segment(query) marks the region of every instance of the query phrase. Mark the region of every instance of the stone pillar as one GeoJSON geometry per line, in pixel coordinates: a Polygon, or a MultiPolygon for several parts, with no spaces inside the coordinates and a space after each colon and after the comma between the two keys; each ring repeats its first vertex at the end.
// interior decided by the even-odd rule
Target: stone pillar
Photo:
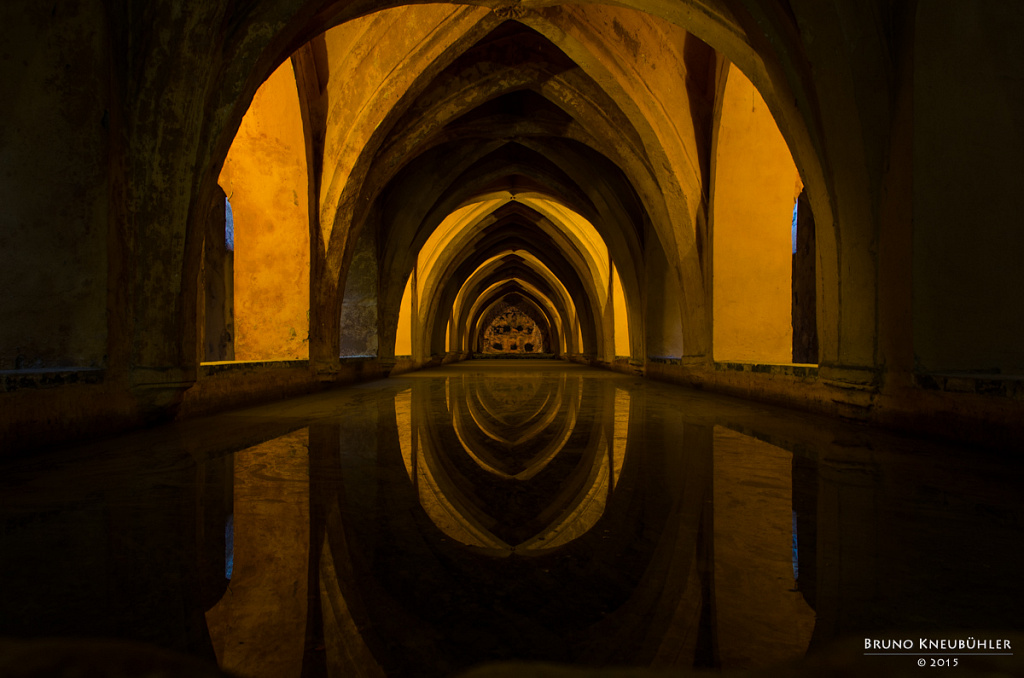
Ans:
{"type": "Polygon", "coordinates": [[[817,315],[816,310],[816,242],[814,220],[805,189],[800,195],[797,202],[796,247],[792,257],[792,295],[793,363],[818,363],[817,315]]]}
{"type": "Polygon", "coordinates": [[[202,286],[203,301],[202,346],[200,359],[206,362],[234,360],[233,259],[233,247],[229,247],[227,240],[226,197],[218,186],[217,195],[205,225],[202,286]]]}

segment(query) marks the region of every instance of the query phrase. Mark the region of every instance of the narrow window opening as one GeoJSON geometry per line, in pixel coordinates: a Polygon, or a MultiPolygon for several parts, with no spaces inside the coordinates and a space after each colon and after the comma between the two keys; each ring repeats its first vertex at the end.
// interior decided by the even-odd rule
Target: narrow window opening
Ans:
{"type": "Polygon", "coordinates": [[[791,227],[792,254],[796,254],[798,245],[797,241],[799,205],[799,196],[794,203],[792,216],[791,227]]]}
{"type": "Polygon", "coordinates": [[[235,360],[234,343],[234,229],[232,208],[225,195],[223,213],[216,209],[216,202],[206,225],[203,264],[203,292],[202,353],[204,362],[231,361],[235,360]]]}
{"type": "Polygon", "coordinates": [[[816,308],[816,242],[814,221],[805,190],[798,197],[793,212],[792,294],[792,317],[793,363],[818,364],[818,342],[816,308]]]}
{"type": "Polygon", "coordinates": [[[234,229],[232,208],[229,199],[225,197],[225,247],[227,251],[232,252],[234,251],[234,229]]]}
{"type": "Polygon", "coordinates": [[[229,580],[232,578],[233,570],[233,539],[234,535],[233,518],[233,514],[229,514],[226,521],[225,530],[225,578],[229,580]]]}

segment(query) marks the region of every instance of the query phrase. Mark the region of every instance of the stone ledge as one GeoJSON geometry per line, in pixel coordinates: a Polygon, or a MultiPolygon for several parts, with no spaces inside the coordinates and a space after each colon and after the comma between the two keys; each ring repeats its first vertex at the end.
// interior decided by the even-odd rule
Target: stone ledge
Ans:
{"type": "Polygon", "coordinates": [[[468,359],[477,360],[510,360],[533,359],[555,359],[559,356],[553,353],[470,353],[468,359]]]}
{"type": "Polygon", "coordinates": [[[201,378],[229,372],[241,372],[253,370],[309,368],[309,360],[297,360],[257,361],[235,361],[205,362],[200,364],[199,368],[201,378]]]}
{"type": "Polygon", "coordinates": [[[982,373],[918,373],[913,375],[914,385],[921,389],[948,393],[971,394],[1016,399],[1024,399],[1024,375],[1006,375],[982,373]]]}
{"type": "Polygon", "coordinates": [[[744,372],[775,375],[781,375],[802,378],[818,378],[818,366],[813,364],[783,363],[774,364],[770,363],[763,363],[722,361],[713,363],[716,371],[725,372],[744,372]]]}
{"type": "Polygon", "coordinates": [[[44,389],[76,384],[101,384],[105,378],[105,370],[101,368],[49,368],[45,369],[15,370],[0,370],[0,392],[12,392],[23,389],[44,389]]]}

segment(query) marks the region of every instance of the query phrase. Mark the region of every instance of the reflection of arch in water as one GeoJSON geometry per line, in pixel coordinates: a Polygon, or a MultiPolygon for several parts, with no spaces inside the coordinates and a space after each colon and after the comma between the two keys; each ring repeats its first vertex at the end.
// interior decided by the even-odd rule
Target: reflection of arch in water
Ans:
{"type": "MultiPolygon", "coordinates": [[[[464,379],[454,382],[456,389],[461,389],[462,397],[458,399],[467,403],[466,411],[470,412],[475,422],[487,436],[496,440],[509,442],[501,430],[524,425],[540,416],[546,411],[555,413],[559,411],[567,379],[564,374],[555,384],[545,380],[543,388],[526,380],[503,380],[484,379],[479,381],[464,379]]],[[[527,437],[523,434],[515,438],[520,442],[527,437]]],[[[572,382],[578,385],[578,379],[572,382]]]]}
{"type": "MultiPolygon", "coordinates": [[[[331,549],[331,564],[320,559],[325,635],[358,631],[351,641],[331,635],[335,651],[351,668],[375,661],[389,674],[422,675],[443,656],[454,670],[493,659],[497,653],[533,661],[670,666],[713,665],[716,646],[696,642],[708,638],[706,620],[714,618],[711,507],[711,428],[685,423],[687,414],[640,390],[629,391],[630,421],[633,446],[642,441],[642,453],[633,447],[621,466],[617,487],[606,499],[602,515],[590,530],[556,548],[526,549],[522,543],[558,524],[559,514],[522,539],[505,539],[505,550],[468,545],[444,532],[422,506],[420,485],[410,480],[397,436],[396,411],[368,401],[360,405],[367,418],[341,416],[319,475],[327,479],[325,548],[331,549]],[[365,453],[368,420],[382,444],[374,455],[365,453]],[[333,563],[338,576],[325,571],[333,563]],[[509,634],[509,621],[520,630],[509,634]],[[348,653],[369,650],[372,656],[348,653]]],[[[444,379],[403,379],[412,389],[404,395],[407,450],[416,444],[416,478],[425,462],[419,438],[433,435],[452,443],[459,470],[492,479],[491,486],[507,483],[481,470],[461,451],[445,421],[444,379]],[[427,415],[437,417],[433,426],[419,420],[427,415]]],[[[581,411],[579,427],[613,441],[622,433],[613,416],[626,395],[583,379],[593,406],[581,411]]],[[[553,462],[557,467],[575,454],[562,454],[553,462]]],[[[581,450],[574,439],[565,452],[581,450]]],[[[622,378],[609,385],[630,388],[622,378]]],[[[314,530],[314,544],[323,532],[314,530]]]]}
{"type": "Polygon", "coordinates": [[[569,380],[563,375],[553,390],[542,391],[527,406],[531,414],[517,422],[520,426],[512,428],[514,435],[509,435],[509,422],[494,408],[495,404],[486,390],[481,391],[478,384],[462,382],[458,387],[449,412],[454,431],[463,449],[481,468],[500,477],[521,480],[528,480],[544,469],[553,457],[560,452],[569,439],[576,425],[582,393],[578,379],[569,380]],[[534,448],[529,459],[519,464],[519,470],[512,466],[510,460],[497,457],[491,450],[511,452],[524,447],[534,448]]]}
{"type": "Polygon", "coordinates": [[[406,471],[417,492],[420,505],[435,526],[457,542],[487,550],[495,555],[544,550],[564,545],[589,531],[604,513],[609,498],[619,478],[626,450],[630,402],[628,391],[617,389],[596,395],[608,405],[597,410],[612,413],[610,418],[579,416],[583,385],[581,379],[562,379],[530,398],[543,403],[538,410],[528,403],[529,416],[520,422],[529,425],[523,433],[499,435],[479,424],[492,425],[479,384],[465,380],[448,382],[444,388],[449,415],[446,421],[416,415],[429,410],[417,409],[414,388],[397,393],[395,401],[399,443],[406,471]],[[560,453],[572,449],[581,459],[533,522],[541,526],[528,537],[513,544],[497,535],[501,521],[488,512],[473,484],[450,456],[452,448],[464,450],[475,467],[494,480],[526,484],[536,480],[560,453]],[[486,445],[517,447],[539,438],[545,439],[519,473],[512,474],[486,445]],[[542,420],[530,422],[543,413],[542,420]]]}

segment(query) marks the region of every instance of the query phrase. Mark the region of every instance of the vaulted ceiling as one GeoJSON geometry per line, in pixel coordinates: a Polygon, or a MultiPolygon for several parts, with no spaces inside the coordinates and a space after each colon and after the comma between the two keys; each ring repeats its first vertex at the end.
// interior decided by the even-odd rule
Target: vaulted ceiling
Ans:
{"type": "MultiPolygon", "coordinates": [[[[415,313],[410,352],[421,357],[479,345],[480,318],[497,300],[515,293],[543,310],[560,341],[555,350],[604,358],[642,353],[641,313],[645,247],[688,252],[685,264],[669,255],[675,269],[689,268],[693,296],[700,298],[698,224],[704,217],[716,69],[723,65],[715,51],[680,27],[636,10],[602,7],[501,11],[467,6],[427,5],[384,10],[329,29],[298,49],[284,66],[294,70],[305,129],[310,180],[310,203],[323,258],[320,281],[325,326],[341,315],[346,298],[377,296],[381,356],[393,355],[403,306],[416,277],[415,313]],[[379,255],[377,289],[347,275],[360,237],[379,255]]],[[[677,316],[678,288],[666,303],[677,316]]]]}

